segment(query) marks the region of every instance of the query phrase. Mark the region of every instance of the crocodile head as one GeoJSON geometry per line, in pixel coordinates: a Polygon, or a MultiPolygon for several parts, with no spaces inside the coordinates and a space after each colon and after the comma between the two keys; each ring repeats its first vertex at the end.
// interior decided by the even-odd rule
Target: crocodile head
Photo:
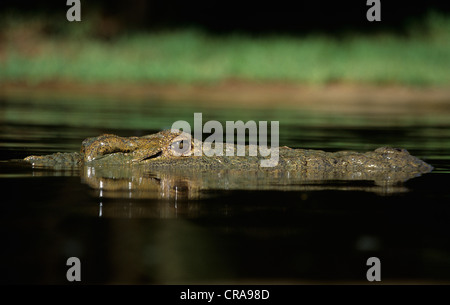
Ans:
{"type": "Polygon", "coordinates": [[[98,161],[104,163],[136,163],[158,158],[173,158],[186,156],[190,156],[194,150],[194,142],[191,138],[190,134],[175,129],[173,130],[167,130],[154,134],[141,137],[122,137],[110,134],[106,134],[95,137],[88,138],[83,141],[80,153],[85,162],[98,161]]]}

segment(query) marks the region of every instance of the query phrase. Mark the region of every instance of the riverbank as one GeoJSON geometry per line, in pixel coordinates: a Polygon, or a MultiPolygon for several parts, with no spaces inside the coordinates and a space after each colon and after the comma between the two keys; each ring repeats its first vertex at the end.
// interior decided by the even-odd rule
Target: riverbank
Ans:
{"type": "Polygon", "coordinates": [[[362,85],[340,83],[324,85],[308,85],[293,83],[230,81],[213,84],[165,84],[143,83],[95,83],[55,81],[38,83],[12,82],[0,82],[0,98],[9,99],[25,99],[31,97],[35,99],[53,99],[58,98],[64,100],[89,99],[122,101],[129,104],[147,102],[161,102],[175,104],[180,103],[189,103],[193,105],[208,105],[208,107],[224,107],[228,106],[248,108],[256,107],[261,108],[275,108],[280,107],[343,113],[349,112],[396,113],[433,113],[450,112],[450,87],[440,87],[384,86],[366,84],[362,85]]]}
{"type": "Polygon", "coordinates": [[[9,99],[20,98],[57,98],[66,99],[91,98],[122,101],[127,103],[142,102],[186,103],[222,107],[229,105],[239,107],[285,107],[334,112],[369,112],[373,113],[426,112],[450,112],[450,18],[433,12],[424,20],[418,20],[410,26],[404,34],[384,32],[367,35],[351,33],[338,37],[315,34],[301,36],[271,35],[254,36],[241,34],[212,35],[197,29],[183,29],[148,32],[130,32],[112,36],[108,40],[95,34],[99,26],[98,16],[88,17],[81,24],[55,23],[57,19],[38,15],[31,19],[9,14],[0,20],[0,97],[9,99]]]}

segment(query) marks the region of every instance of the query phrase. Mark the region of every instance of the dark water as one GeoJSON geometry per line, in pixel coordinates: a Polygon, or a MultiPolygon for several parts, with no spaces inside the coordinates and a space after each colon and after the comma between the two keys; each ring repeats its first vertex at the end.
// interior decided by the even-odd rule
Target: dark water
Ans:
{"type": "Polygon", "coordinates": [[[97,100],[43,100],[37,99],[0,100],[0,175],[1,195],[0,232],[1,236],[0,271],[3,283],[66,283],[67,259],[74,256],[81,259],[82,283],[267,283],[366,282],[367,258],[374,256],[381,260],[382,282],[450,282],[450,276],[450,111],[437,114],[336,114],[275,107],[270,109],[206,107],[188,103],[175,106],[156,101],[127,103],[97,100]],[[290,190],[273,188],[269,190],[227,189],[200,190],[195,196],[155,196],[140,196],[137,192],[103,194],[85,182],[76,170],[54,170],[34,168],[26,164],[8,161],[29,155],[78,150],[82,139],[106,132],[125,136],[149,134],[170,127],[175,120],[186,120],[192,124],[194,112],[202,112],[204,120],[280,121],[280,145],[330,150],[349,149],[363,151],[386,145],[406,148],[435,167],[434,172],[406,181],[399,192],[387,193],[371,192],[370,182],[324,182],[316,189],[290,190]]]}

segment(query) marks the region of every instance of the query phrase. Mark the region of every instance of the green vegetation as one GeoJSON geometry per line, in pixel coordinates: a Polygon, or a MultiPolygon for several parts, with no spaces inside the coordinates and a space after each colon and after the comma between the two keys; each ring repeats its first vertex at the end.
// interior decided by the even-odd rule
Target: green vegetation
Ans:
{"type": "Polygon", "coordinates": [[[338,39],[326,36],[308,36],[304,37],[272,36],[252,37],[243,35],[213,36],[193,29],[150,33],[132,33],[107,40],[97,38],[92,34],[95,24],[84,20],[80,23],[62,23],[63,31],[49,34],[45,32],[46,24],[45,18],[3,18],[0,36],[0,81],[24,81],[29,82],[58,81],[107,82],[121,81],[125,82],[184,83],[212,83],[225,80],[270,81],[299,82],[309,84],[321,84],[333,82],[422,85],[450,85],[450,18],[432,13],[425,21],[411,25],[409,34],[402,36],[386,33],[367,36],[355,34],[338,39]]]}

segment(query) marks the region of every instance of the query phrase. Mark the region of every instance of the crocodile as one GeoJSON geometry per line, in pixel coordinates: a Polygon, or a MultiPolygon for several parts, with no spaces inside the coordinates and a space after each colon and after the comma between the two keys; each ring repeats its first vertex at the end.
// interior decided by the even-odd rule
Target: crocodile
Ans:
{"type": "MultiPolygon", "coordinates": [[[[207,149],[212,150],[214,146],[203,146],[201,141],[192,138],[187,134],[179,130],[166,130],[153,134],[140,137],[122,137],[111,134],[106,134],[85,139],[82,143],[80,152],[66,153],[58,153],[41,156],[28,156],[23,160],[40,165],[66,165],[79,166],[84,163],[93,164],[144,164],[149,167],[175,167],[186,166],[190,168],[228,168],[251,169],[259,168],[261,163],[257,162],[265,157],[260,155],[254,156],[247,156],[252,145],[245,145],[246,156],[236,156],[240,145],[222,145],[228,150],[233,149],[232,155],[213,156],[207,149]],[[199,156],[195,153],[198,149],[202,150],[199,156]],[[198,141],[202,145],[196,145],[194,141],[198,141]],[[191,142],[186,144],[187,139],[191,142]]],[[[304,149],[293,149],[285,146],[279,148],[279,162],[273,169],[293,169],[303,171],[338,171],[351,173],[365,171],[370,172],[404,172],[422,174],[429,172],[434,168],[425,162],[409,154],[408,150],[400,148],[382,147],[363,153],[351,151],[325,152],[320,150],[304,149]]]]}
{"type": "Polygon", "coordinates": [[[326,152],[321,150],[301,149],[282,147],[278,149],[278,164],[272,167],[261,167],[260,161],[268,158],[260,155],[250,156],[251,145],[243,145],[246,153],[244,156],[236,156],[239,145],[223,145],[224,149],[231,150],[236,153],[228,157],[225,153],[221,156],[211,155],[212,145],[204,146],[202,142],[179,130],[165,130],[155,134],[138,137],[125,137],[109,134],[88,138],[83,141],[79,152],[67,153],[57,153],[41,156],[30,155],[24,159],[35,167],[59,169],[76,168],[80,169],[86,183],[97,189],[112,190],[142,190],[147,191],[156,184],[163,191],[164,187],[183,189],[187,184],[191,194],[200,189],[234,189],[245,186],[245,189],[288,189],[294,185],[302,185],[302,189],[312,186],[311,182],[317,186],[324,181],[360,180],[371,181],[382,188],[381,192],[394,192],[400,189],[391,188],[407,180],[432,171],[432,166],[410,154],[406,149],[383,147],[365,153],[350,151],[326,152]],[[157,174],[155,179],[148,177],[150,170],[157,174]]]}

